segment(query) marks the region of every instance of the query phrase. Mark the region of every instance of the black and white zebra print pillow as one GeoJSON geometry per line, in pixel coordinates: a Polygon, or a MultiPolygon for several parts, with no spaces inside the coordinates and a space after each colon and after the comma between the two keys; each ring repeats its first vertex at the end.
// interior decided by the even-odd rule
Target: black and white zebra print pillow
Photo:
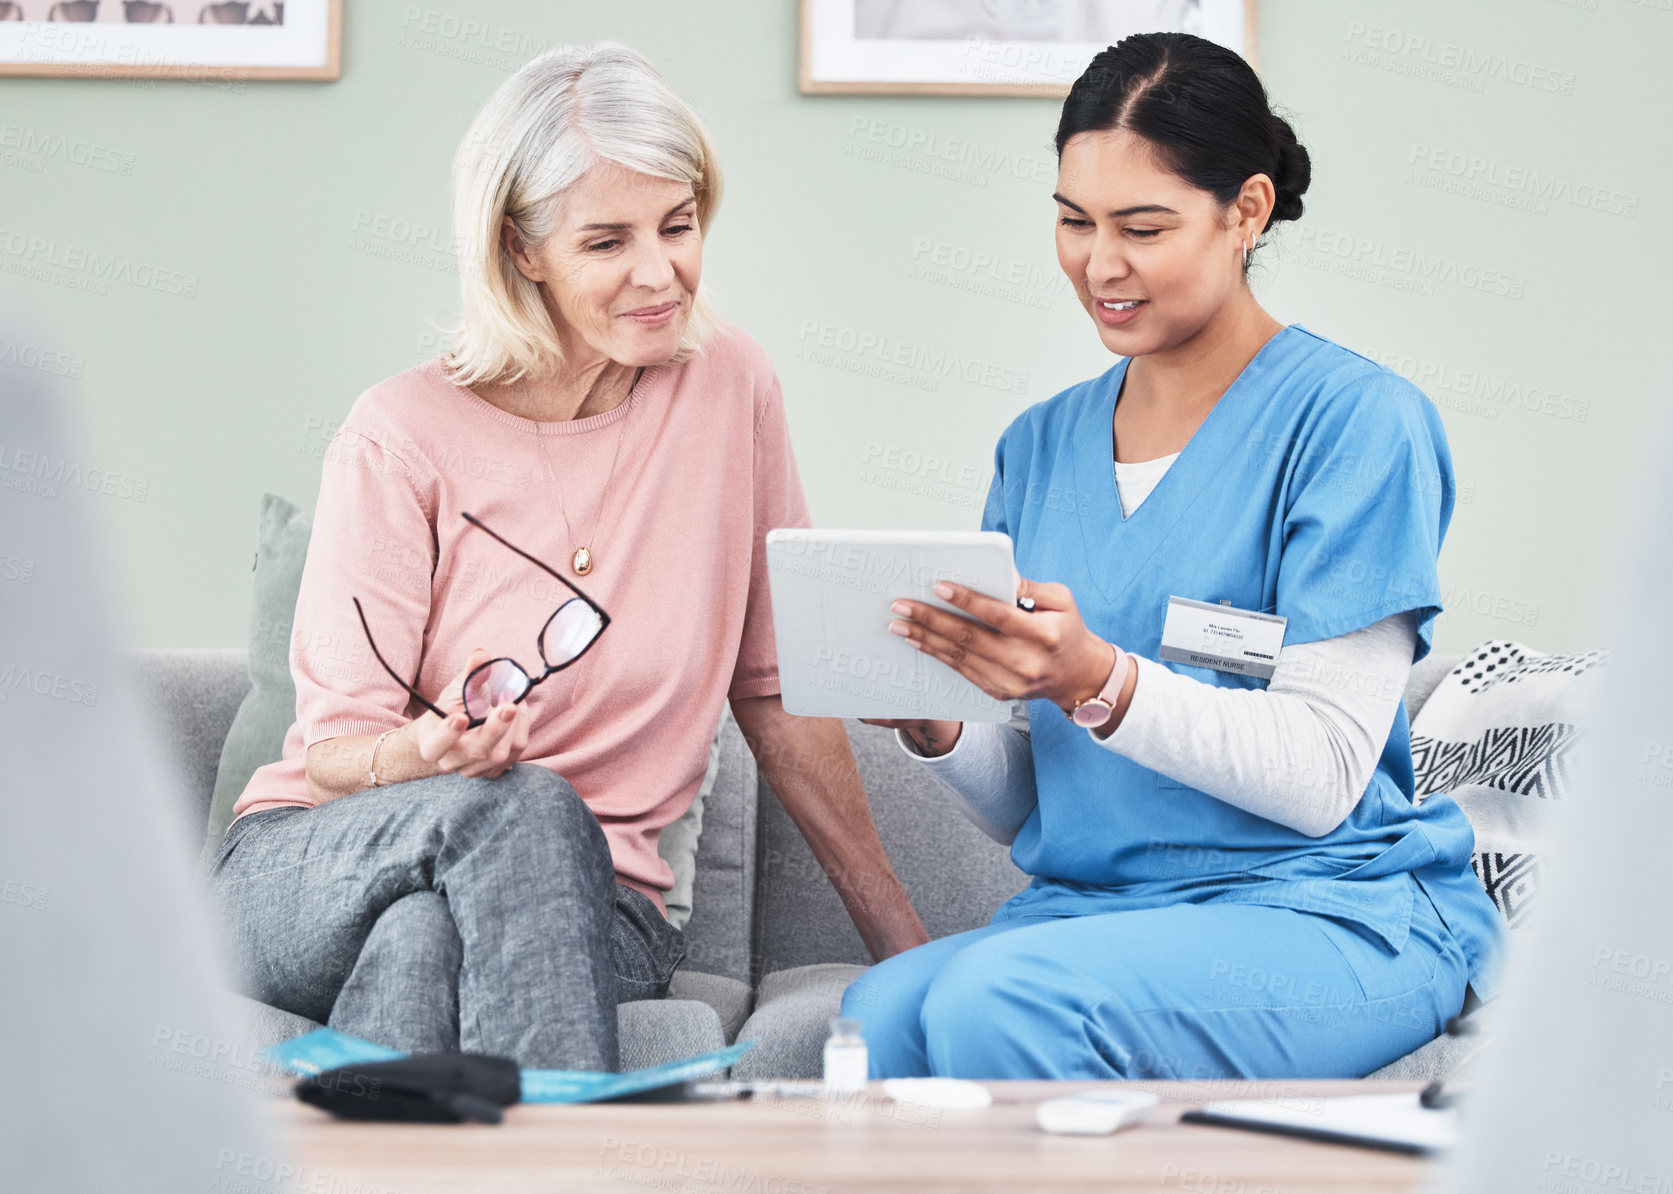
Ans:
{"type": "Polygon", "coordinates": [[[1607,661],[1605,651],[1544,655],[1512,642],[1488,640],[1473,650],[1444,678],[1417,713],[1410,730],[1418,801],[1436,792],[1448,792],[1469,816],[1477,836],[1472,865],[1488,894],[1513,929],[1526,922],[1539,900],[1547,803],[1570,795],[1574,755],[1598,669],[1607,661]]]}

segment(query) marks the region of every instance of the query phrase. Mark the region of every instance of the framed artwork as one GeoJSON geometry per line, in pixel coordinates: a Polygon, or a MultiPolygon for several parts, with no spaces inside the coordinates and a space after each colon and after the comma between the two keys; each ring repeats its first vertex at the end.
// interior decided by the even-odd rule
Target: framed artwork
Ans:
{"type": "Polygon", "coordinates": [[[1223,44],[1256,63],[1256,0],[802,0],[800,86],[802,93],[1063,96],[1096,54],[1132,32],[1187,31],[1223,44]]]}
{"type": "Polygon", "coordinates": [[[0,0],[0,75],[154,78],[200,81],[232,79],[333,80],[340,78],[341,0],[0,0]]]}

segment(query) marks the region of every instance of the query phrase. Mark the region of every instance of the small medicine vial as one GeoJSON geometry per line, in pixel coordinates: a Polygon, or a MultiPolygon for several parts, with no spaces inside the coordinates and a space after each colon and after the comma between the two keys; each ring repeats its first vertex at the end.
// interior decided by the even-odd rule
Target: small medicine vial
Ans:
{"type": "Polygon", "coordinates": [[[869,1065],[866,1043],[861,1033],[861,1020],[836,1016],[830,1020],[830,1034],[824,1046],[823,1063],[823,1074],[826,1091],[831,1094],[850,1094],[864,1091],[867,1082],[869,1065]]]}

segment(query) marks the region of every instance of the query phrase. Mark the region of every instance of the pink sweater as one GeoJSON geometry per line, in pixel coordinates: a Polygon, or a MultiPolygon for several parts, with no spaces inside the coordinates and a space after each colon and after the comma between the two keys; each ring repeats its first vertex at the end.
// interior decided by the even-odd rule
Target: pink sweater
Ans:
{"type": "Polygon", "coordinates": [[[357,399],[327,453],[289,651],[298,704],[281,760],[257,770],[236,806],[236,815],[286,805],[311,806],[304,770],[306,748],[325,738],[379,734],[423,712],[373,659],[350,598],[359,598],[383,656],[433,702],[476,647],[518,660],[533,676],[542,668],[535,637],[569,590],[462,519],[464,510],[573,580],[611,615],[612,622],[585,657],[530,692],[531,734],[522,760],[554,769],[571,782],[602,824],[620,880],[659,902],[673,875],[656,851],[659,832],[687,811],[700,786],[724,701],[779,693],[763,537],[770,528],[809,525],[776,377],[765,351],[737,329],[727,328],[701,353],[680,364],[647,368],[630,398],[612,411],[582,420],[541,424],[509,414],[447,380],[438,358],[375,385],[357,399]],[[595,568],[584,578],[569,570],[574,548],[584,542],[594,550],[595,568]],[[605,505],[600,502],[620,435],[620,453],[605,505]],[[577,541],[566,538],[559,493],[577,541]]]}

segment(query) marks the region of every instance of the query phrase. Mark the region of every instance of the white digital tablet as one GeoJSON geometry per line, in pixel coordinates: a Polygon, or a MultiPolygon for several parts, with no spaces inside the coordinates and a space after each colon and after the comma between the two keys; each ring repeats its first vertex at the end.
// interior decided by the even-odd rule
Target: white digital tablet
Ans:
{"type": "Polygon", "coordinates": [[[993,699],[950,667],[918,651],[888,629],[894,599],[916,599],[965,616],[931,592],[935,582],[947,580],[1014,603],[1018,582],[1009,536],[996,532],[851,531],[779,529],[769,532],[766,541],[783,705],[793,715],[932,719],[1001,722],[1009,718],[1009,703],[993,699]]]}

